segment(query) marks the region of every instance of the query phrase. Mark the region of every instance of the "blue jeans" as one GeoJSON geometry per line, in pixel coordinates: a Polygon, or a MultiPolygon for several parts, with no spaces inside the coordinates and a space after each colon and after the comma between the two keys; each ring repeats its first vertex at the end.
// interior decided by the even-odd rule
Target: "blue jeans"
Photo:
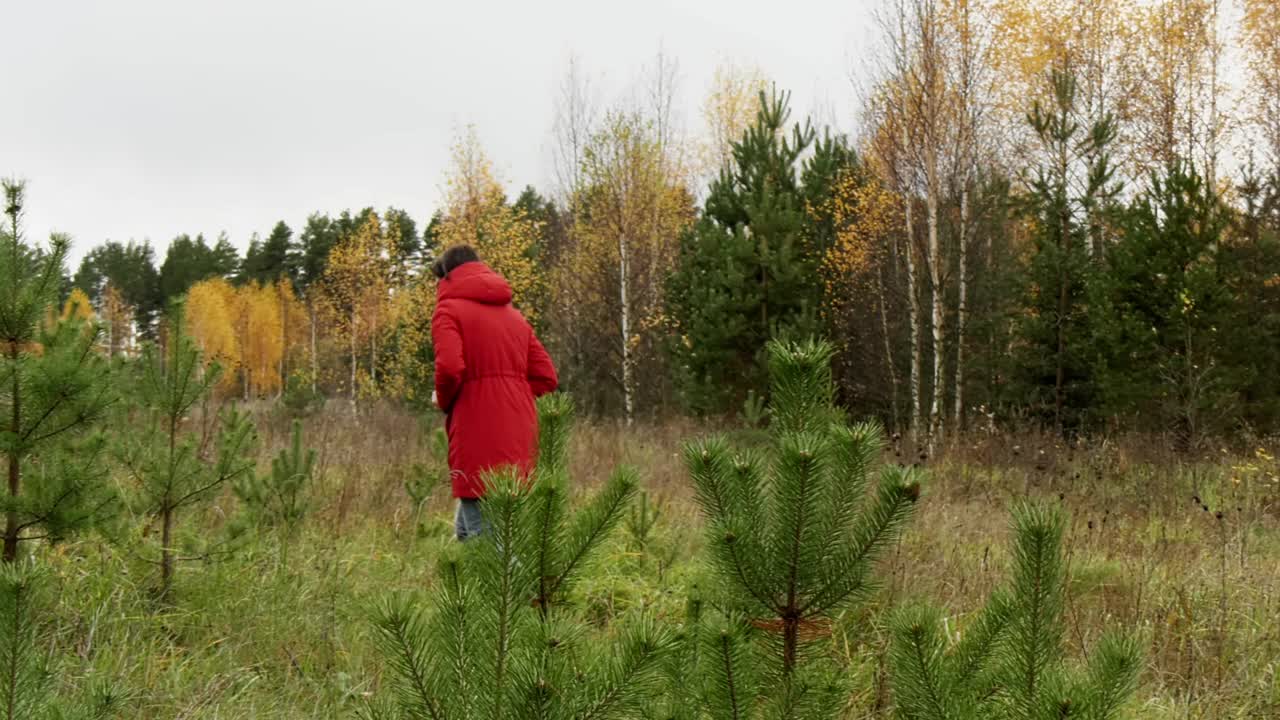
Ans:
{"type": "Polygon", "coordinates": [[[460,498],[455,515],[455,533],[458,540],[464,542],[485,532],[485,524],[481,512],[479,500],[474,498],[460,498]]]}

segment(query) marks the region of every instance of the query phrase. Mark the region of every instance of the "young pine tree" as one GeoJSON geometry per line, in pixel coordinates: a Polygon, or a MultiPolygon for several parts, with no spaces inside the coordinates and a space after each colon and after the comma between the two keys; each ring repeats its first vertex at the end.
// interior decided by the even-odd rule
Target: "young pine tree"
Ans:
{"type": "Polygon", "coordinates": [[[1046,76],[1051,102],[1036,102],[1027,118],[1040,146],[1042,161],[1027,180],[1026,212],[1033,223],[1033,249],[1026,265],[1026,312],[1020,313],[1017,327],[1020,351],[1011,356],[1009,395],[1020,404],[1029,402],[1042,421],[1059,432],[1078,429],[1096,391],[1091,364],[1088,291],[1091,281],[1097,276],[1108,239],[1105,232],[1121,186],[1115,182],[1110,153],[1117,129],[1108,116],[1087,127],[1080,124],[1078,84],[1071,72],[1055,69],[1046,76]]]}
{"type": "Polygon", "coordinates": [[[817,239],[809,226],[805,210],[806,190],[800,182],[803,160],[817,137],[810,123],[794,124],[790,121],[789,94],[774,91],[768,96],[761,92],[759,111],[753,125],[732,143],[732,160],[711,184],[701,219],[681,238],[675,270],[667,279],[668,306],[679,339],[670,346],[685,404],[699,413],[721,413],[735,408],[744,399],[746,390],[763,384],[761,349],[777,333],[816,327],[815,316],[822,293],[816,265],[822,254],[812,243],[817,239]]]}
{"type": "Polygon", "coordinates": [[[290,445],[279,452],[272,461],[270,474],[244,472],[233,483],[234,491],[244,505],[249,520],[254,526],[277,529],[280,534],[283,564],[287,564],[287,549],[310,508],[312,482],[314,478],[316,450],[308,448],[304,449],[301,421],[293,420],[290,445]]]}
{"type": "MultiPolygon", "coordinates": [[[[1186,449],[1208,429],[1230,424],[1232,405],[1249,372],[1245,367],[1249,353],[1233,357],[1223,350],[1231,345],[1243,310],[1233,293],[1243,279],[1226,259],[1223,249],[1233,215],[1215,191],[1193,166],[1175,161],[1150,177],[1148,187],[1136,197],[1121,219],[1122,237],[1109,249],[1107,272],[1096,284],[1100,291],[1092,317],[1101,364],[1099,389],[1107,410],[1117,414],[1138,414],[1149,422],[1154,419],[1174,431],[1180,449],[1186,449]]],[[[1266,324],[1243,331],[1257,344],[1266,324]]]]}
{"type": "Polygon", "coordinates": [[[1141,665],[1141,653],[1133,638],[1113,633],[1103,637],[1084,669],[1067,667],[1062,656],[1064,574],[1061,547],[1064,520],[1061,512],[1036,505],[1021,505],[1014,510],[1014,576],[1010,587],[996,592],[975,620],[952,643],[938,611],[924,606],[899,611],[891,625],[892,641],[889,661],[897,716],[905,720],[1053,720],[1065,718],[1114,719],[1135,688],[1141,665]]]}
{"type": "Polygon", "coordinates": [[[23,240],[20,223],[25,191],[21,182],[4,181],[5,225],[0,231],[0,450],[7,467],[7,493],[3,493],[4,528],[3,561],[14,563],[21,542],[42,538],[57,539],[112,515],[116,500],[102,468],[103,439],[92,431],[113,398],[107,363],[93,350],[100,336],[97,326],[71,318],[58,322],[57,305],[68,241],[55,235],[48,250],[30,248],[23,240]]]}
{"type": "Polygon", "coordinates": [[[461,557],[448,557],[441,563],[432,612],[427,613],[403,601],[391,600],[378,609],[375,620],[380,639],[394,669],[395,700],[370,709],[368,717],[442,720],[446,718],[480,718],[502,720],[549,717],[592,719],[631,717],[658,690],[662,659],[671,647],[670,637],[649,621],[624,622],[611,630],[611,642],[600,642],[565,602],[565,591],[621,519],[637,485],[632,471],[617,471],[586,505],[571,513],[568,507],[567,445],[572,407],[564,396],[550,396],[540,401],[540,455],[529,486],[509,473],[493,477],[482,506],[487,532],[463,546],[461,557]]]}
{"type": "Polygon", "coordinates": [[[57,691],[48,641],[40,636],[36,618],[47,614],[51,598],[44,574],[37,566],[27,561],[0,565],[0,720],[109,720],[122,714],[126,698],[107,682],[96,683],[82,696],[67,696],[57,691]]]}
{"type": "Polygon", "coordinates": [[[773,342],[768,346],[772,384],[771,430],[774,448],[771,458],[752,451],[736,451],[719,438],[693,443],[686,450],[686,461],[706,520],[708,544],[723,599],[716,603],[728,611],[724,617],[700,618],[690,636],[702,635],[701,672],[706,674],[704,703],[711,716],[749,717],[761,698],[770,697],[765,714],[778,717],[823,717],[833,711],[830,678],[822,678],[823,663],[807,663],[837,613],[873,590],[872,568],[877,557],[896,537],[919,497],[920,487],[910,471],[894,467],[881,469],[879,485],[864,503],[864,488],[882,449],[880,428],[872,424],[847,425],[833,405],[830,345],[823,342],[773,342]]]}
{"type": "Polygon", "coordinates": [[[186,333],[181,303],[173,304],[164,350],[151,346],[144,351],[138,394],[142,405],[139,429],[126,439],[121,458],[138,484],[136,500],[140,510],[158,520],[161,526],[160,569],[160,598],[169,597],[177,555],[175,532],[179,513],[209,499],[225,484],[253,471],[252,450],[257,440],[253,424],[235,409],[218,413],[216,433],[203,433],[191,426],[193,410],[207,400],[220,375],[218,365],[203,366],[200,352],[186,333]]]}

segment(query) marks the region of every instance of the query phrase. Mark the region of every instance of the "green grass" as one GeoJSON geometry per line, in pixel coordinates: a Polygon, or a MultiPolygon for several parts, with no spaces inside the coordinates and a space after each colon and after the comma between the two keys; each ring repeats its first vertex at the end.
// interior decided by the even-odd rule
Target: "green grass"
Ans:
{"type": "MultiPolygon", "coordinates": [[[[910,597],[927,597],[959,620],[1005,578],[1007,563],[1007,506],[1024,493],[1060,499],[1073,517],[1066,538],[1070,574],[1066,640],[1075,655],[1095,644],[1103,627],[1123,623],[1141,630],[1149,663],[1132,710],[1135,718],[1280,718],[1280,488],[1265,461],[1238,484],[1244,456],[1177,465],[1132,460],[1114,450],[1055,454],[1052,466],[1039,470],[1025,454],[992,461],[959,451],[935,464],[917,518],[881,567],[886,587],[868,605],[839,617],[830,648],[854,680],[848,718],[888,717],[892,702],[884,674],[884,610],[910,597]]],[[[328,422],[317,508],[283,562],[278,537],[249,537],[234,553],[182,563],[170,605],[155,599],[156,573],[140,549],[155,542],[137,526],[113,543],[94,537],[36,552],[50,568],[56,604],[41,627],[55,656],[61,692],[78,692],[93,681],[110,680],[133,694],[131,718],[345,718],[380,689],[386,662],[374,649],[367,607],[386,593],[427,593],[437,558],[451,543],[451,505],[442,488],[427,505],[419,529],[412,526],[413,509],[402,484],[406,467],[431,460],[416,424],[394,423],[341,429],[335,419],[328,422]]],[[[684,425],[629,431],[606,426],[582,428],[574,442],[574,476],[591,485],[618,461],[638,464],[660,515],[644,552],[624,528],[572,592],[594,632],[608,633],[611,619],[640,607],[675,622],[683,611],[689,588],[700,576],[701,529],[676,457],[679,439],[695,430],[684,425]]],[[[237,509],[229,493],[201,516],[183,519],[186,533],[218,538],[237,509]]]]}

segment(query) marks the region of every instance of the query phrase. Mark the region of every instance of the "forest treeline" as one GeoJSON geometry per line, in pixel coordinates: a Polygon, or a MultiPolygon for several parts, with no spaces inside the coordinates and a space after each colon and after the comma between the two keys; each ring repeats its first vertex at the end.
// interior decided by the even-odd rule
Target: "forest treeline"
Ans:
{"type": "Polygon", "coordinates": [[[553,184],[510,196],[472,129],[455,139],[442,207],[420,226],[405,209],[351,210],[279,223],[241,256],[228,237],[178,236],[160,259],[149,244],[108,242],[91,250],[68,282],[67,313],[96,314],[106,325],[106,350],[125,355],[158,333],[167,303],[185,297],[187,324],[206,356],[227,366],[222,392],[271,397],[292,389],[360,399],[386,397],[420,403],[430,391],[431,258],[449,244],[472,243],[514,286],[516,301],[544,335],[570,391],[591,412],[628,419],[684,412],[713,415],[760,407],[754,390],[765,387],[761,349],[770,337],[826,336],[838,349],[836,377],[842,404],[858,414],[879,416],[895,431],[938,439],[963,429],[1018,424],[1072,433],[1130,429],[1170,431],[1185,440],[1217,432],[1272,431],[1280,424],[1280,132],[1280,9],[1273,0],[975,0],[894,0],[885,4],[856,133],[843,133],[793,114],[786,95],[758,68],[724,65],[701,105],[706,131],[690,135],[676,122],[679,69],[660,54],[624,100],[605,104],[580,63],[571,61],[556,102],[553,184]]]}

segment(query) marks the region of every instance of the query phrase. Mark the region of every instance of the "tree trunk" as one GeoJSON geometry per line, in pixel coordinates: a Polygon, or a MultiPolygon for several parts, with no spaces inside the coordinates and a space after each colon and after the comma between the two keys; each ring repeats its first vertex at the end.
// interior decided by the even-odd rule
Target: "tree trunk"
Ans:
{"type": "Polygon", "coordinates": [[[890,379],[891,393],[891,414],[892,432],[896,433],[900,430],[899,409],[899,382],[896,372],[896,366],[894,360],[885,303],[885,286],[883,280],[883,268],[877,263],[877,292],[882,334],[886,365],[890,379]]]}
{"type": "Polygon", "coordinates": [[[377,380],[377,324],[374,320],[371,330],[371,343],[370,364],[371,386],[376,388],[377,380]]]}
{"type": "Polygon", "coordinates": [[[172,546],[172,534],[175,508],[171,507],[167,501],[162,511],[162,532],[161,571],[161,589],[160,594],[162,599],[168,599],[171,590],[174,560],[172,546]]]}
{"type": "Polygon", "coordinates": [[[1057,307],[1058,311],[1056,334],[1055,409],[1055,429],[1061,435],[1064,430],[1065,383],[1066,319],[1068,301],[1067,272],[1064,262],[1059,274],[1059,295],[1057,307]]]}
{"type": "Polygon", "coordinates": [[[313,302],[308,298],[308,310],[310,325],[310,352],[311,374],[311,390],[314,394],[317,390],[318,368],[317,343],[317,318],[313,302]]]}
{"type": "Polygon", "coordinates": [[[1071,221],[1067,206],[1069,159],[1067,145],[1059,143],[1059,180],[1062,196],[1060,201],[1059,230],[1060,255],[1059,264],[1059,281],[1056,324],[1055,391],[1055,428],[1060,436],[1064,430],[1065,382],[1066,328],[1069,300],[1068,286],[1069,278],[1068,265],[1071,249],[1071,221]]]}
{"type": "Polygon", "coordinates": [[[920,340],[921,331],[920,324],[921,311],[914,250],[915,250],[913,199],[908,190],[905,195],[905,228],[907,239],[904,255],[906,260],[907,276],[907,290],[909,301],[909,309],[911,368],[909,381],[911,409],[911,433],[917,440],[922,434],[922,421],[924,417],[923,398],[920,385],[923,368],[922,350],[920,340]]]}
{"type": "Polygon", "coordinates": [[[631,364],[630,341],[630,320],[628,270],[629,259],[628,252],[629,248],[624,234],[619,234],[620,272],[621,340],[624,407],[626,425],[630,427],[633,423],[634,415],[633,381],[631,364]]]}
{"type": "Polygon", "coordinates": [[[945,295],[942,283],[942,262],[939,244],[938,219],[938,195],[936,183],[936,159],[931,162],[931,180],[927,199],[929,246],[929,272],[932,312],[933,364],[933,389],[929,415],[929,429],[930,443],[941,442],[943,433],[943,408],[945,388],[943,373],[945,357],[944,313],[945,295]]]}
{"type": "Polygon", "coordinates": [[[789,680],[793,675],[798,658],[800,618],[796,617],[783,617],[783,677],[789,680]]]}
{"type": "Polygon", "coordinates": [[[355,408],[357,395],[356,391],[358,362],[357,353],[357,342],[356,323],[357,319],[355,311],[353,310],[350,317],[350,383],[349,396],[351,407],[355,408]]]}
{"type": "Polygon", "coordinates": [[[280,384],[277,399],[281,397],[287,387],[288,377],[288,328],[288,307],[287,300],[283,291],[280,287],[279,283],[284,281],[278,281],[278,292],[281,302],[281,318],[282,322],[281,353],[279,364],[279,372],[280,384]]]}
{"type": "MultiPolygon", "coordinates": [[[[12,381],[12,410],[10,431],[15,437],[21,432],[21,401],[19,375],[16,368],[18,354],[17,345],[10,345],[10,359],[15,365],[12,381]]],[[[3,562],[12,563],[16,561],[19,538],[19,520],[16,510],[7,511],[3,553],[3,562]]],[[[10,501],[16,504],[20,490],[20,455],[15,447],[8,453],[8,484],[10,501]]]]}
{"type": "Polygon", "coordinates": [[[958,295],[956,326],[956,361],[954,377],[954,402],[953,431],[959,433],[964,427],[964,356],[967,309],[968,235],[970,212],[970,192],[967,179],[961,190],[961,200],[959,234],[958,242],[959,246],[958,295]]]}

